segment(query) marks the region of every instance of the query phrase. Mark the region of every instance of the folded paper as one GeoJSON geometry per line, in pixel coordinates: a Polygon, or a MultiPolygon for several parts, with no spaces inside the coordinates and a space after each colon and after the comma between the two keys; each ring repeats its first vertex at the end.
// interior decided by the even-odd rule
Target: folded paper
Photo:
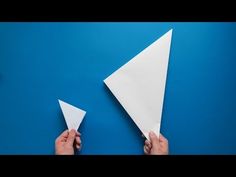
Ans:
{"type": "Polygon", "coordinates": [[[153,131],[159,136],[161,121],[165,87],[168,65],[170,49],[172,33],[172,29],[169,31],[142,51],[128,62],[104,80],[104,82],[127,112],[142,132],[147,139],[149,139],[148,135],[150,131],[153,131]]]}
{"type": "Polygon", "coordinates": [[[79,127],[86,113],[84,110],[80,109],[69,104],[63,101],[59,100],[58,100],[64,116],[67,126],[69,130],[73,129],[78,130],[79,127]]]}

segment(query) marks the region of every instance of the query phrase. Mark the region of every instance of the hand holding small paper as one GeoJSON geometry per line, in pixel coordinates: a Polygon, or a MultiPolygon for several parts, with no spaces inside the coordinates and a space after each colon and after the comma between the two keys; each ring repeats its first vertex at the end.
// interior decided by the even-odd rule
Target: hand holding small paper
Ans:
{"type": "Polygon", "coordinates": [[[55,154],[58,155],[74,155],[74,145],[79,151],[81,148],[81,140],[80,138],[81,134],[73,129],[70,131],[66,130],[56,139],[55,144],[55,154]]]}
{"type": "Polygon", "coordinates": [[[79,127],[86,113],[85,111],[71,105],[67,103],[60,100],[58,100],[62,110],[67,126],[69,130],[65,130],[56,140],[55,145],[55,150],[57,155],[74,155],[74,148],[75,148],[79,150],[81,149],[81,141],[80,137],[81,135],[80,133],[76,131],[79,127]]]}

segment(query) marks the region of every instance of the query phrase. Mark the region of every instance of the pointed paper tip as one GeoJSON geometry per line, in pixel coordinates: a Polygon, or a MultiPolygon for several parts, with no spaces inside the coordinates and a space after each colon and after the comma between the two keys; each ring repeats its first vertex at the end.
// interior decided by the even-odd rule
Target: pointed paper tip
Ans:
{"type": "Polygon", "coordinates": [[[61,107],[66,104],[67,104],[67,103],[59,99],[58,100],[59,104],[61,107]]]}
{"type": "Polygon", "coordinates": [[[63,101],[59,99],[58,100],[58,101],[60,105],[63,101]]]}
{"type": "Polygon", "coordinates": [[[103,82],[106,86],[107,85],[107,78],[103,80],[103,82]]]}
{"type": "Polygon", "coordinates": [[[173,29],[171,29],[166,33],[169,34],[171,37],[172,35],[173,29]]]}

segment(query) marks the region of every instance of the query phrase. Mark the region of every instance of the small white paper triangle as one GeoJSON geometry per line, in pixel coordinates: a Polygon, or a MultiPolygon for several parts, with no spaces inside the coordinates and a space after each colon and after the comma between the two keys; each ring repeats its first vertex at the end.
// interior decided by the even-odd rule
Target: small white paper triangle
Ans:
{"type": "Polygon", "coordinates": [[[105,83],[127,112],[145,136],[148,140],[149,138],[148,133],[152,130],[159,136],[161,122],[163,102],[164,98],[165,87],[167,72],[169,57],[171,41],[172,33],[172,29],[169,31],[142,51],[128,62],[104,80],[105,83]]]}
{"type": "Polygon", "coordinates": [[[69,130],[73,129],[78,130],[79,127],[86,113],[85,111],[80,109],[65,102],[60,100],[58,100],[64,116],[67,126],[69,130]]]}

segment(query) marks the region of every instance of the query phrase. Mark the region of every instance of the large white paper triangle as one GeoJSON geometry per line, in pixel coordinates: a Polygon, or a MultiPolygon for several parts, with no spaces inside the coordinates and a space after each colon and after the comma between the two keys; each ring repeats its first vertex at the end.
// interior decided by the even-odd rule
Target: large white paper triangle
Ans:
{"type": "Polygon", "coordinates": [[[77,130],[79,127],[86,113],[85,111],[71,105],[63,101],[59,100],[58,100],[64,116],[67,126],[69,130],[73,129],[77,130]]]}
{"type": "Polygon", "coordinates": [[[167,72],[169,57],[171,41],[172,33],[172,29],[169,31],[160,38],[154,42],[133,58],[127,63],[117,70],[107,78],[104,81],[105,83],[127,112],[145,136],[149,140],[148,133],[152,130],[159,136],[160,127],[162,114],[162,110],[164,97],[165,87],[167,72]]]}

